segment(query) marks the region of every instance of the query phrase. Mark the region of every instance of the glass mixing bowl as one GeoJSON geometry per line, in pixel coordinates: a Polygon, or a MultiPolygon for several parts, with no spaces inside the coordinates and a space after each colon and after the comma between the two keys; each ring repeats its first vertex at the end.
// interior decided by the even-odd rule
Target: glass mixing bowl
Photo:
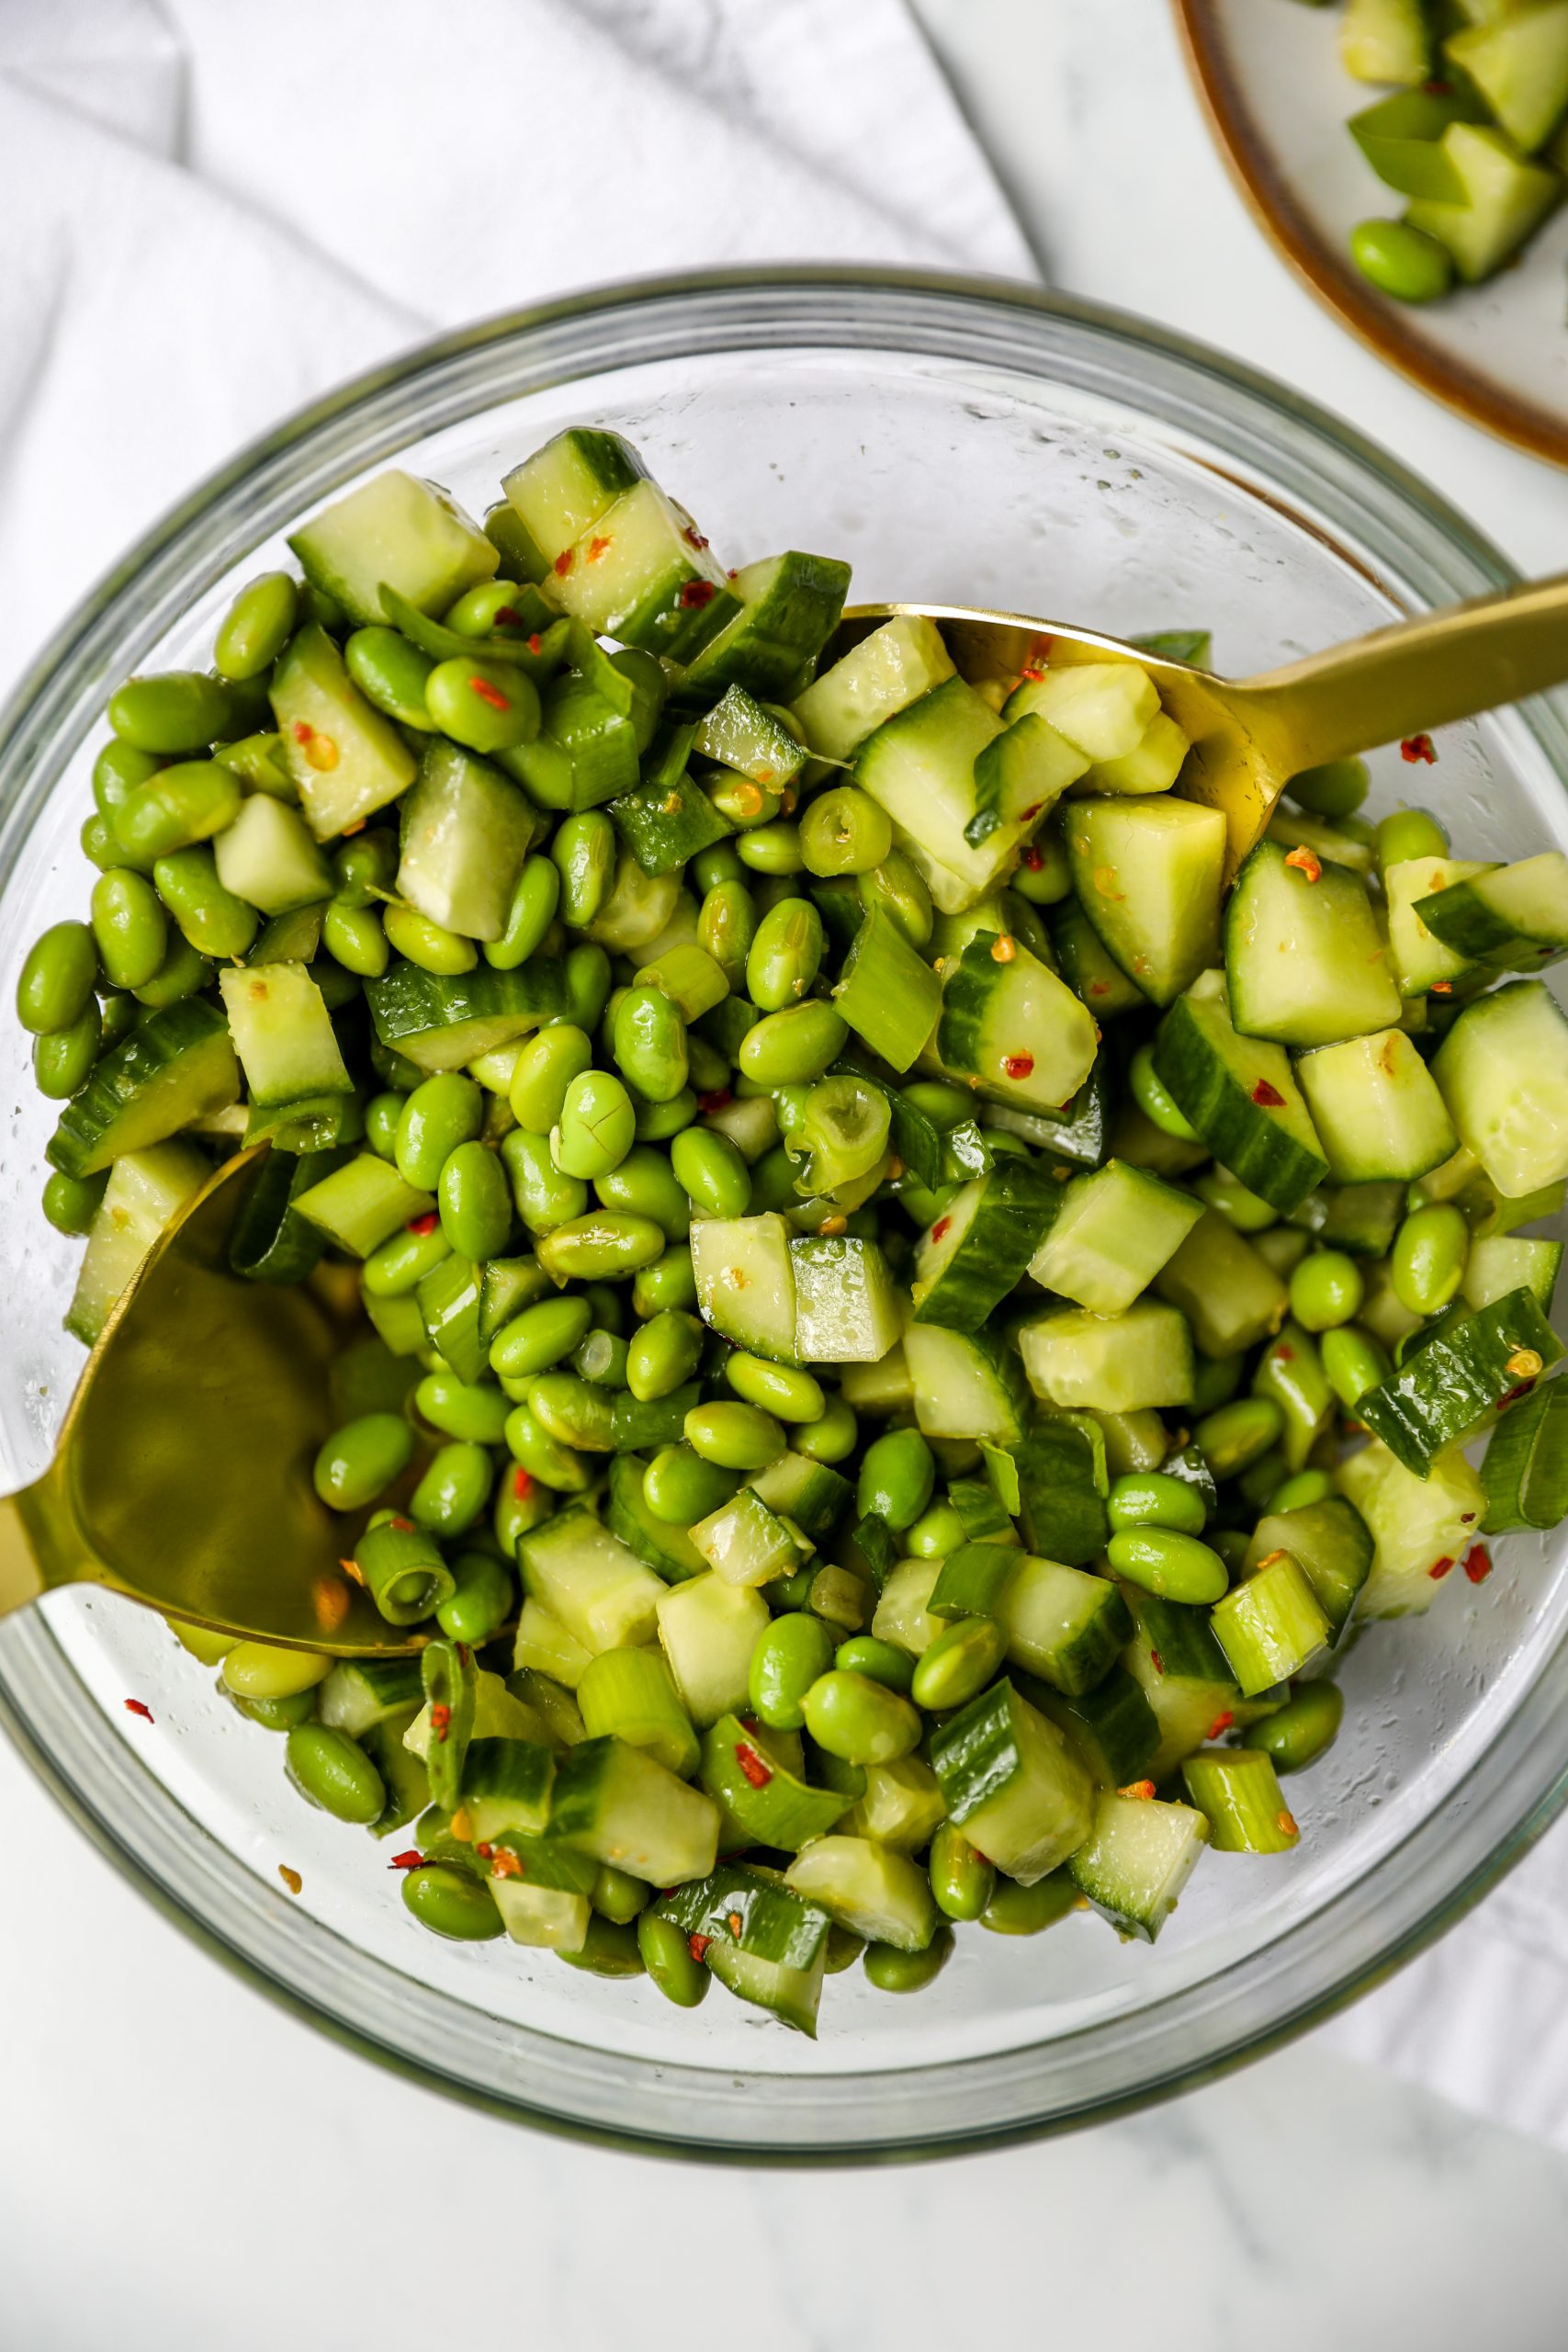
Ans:
{"type": "MultiPolygon", "coordinates": [[[[674,2011],[649,1984],[602,1983],[513,1946],[445,1946],[406,1917],[382,1848],[300,1804],[285,1784],[278,1742],[235,1717],[156,1618],[110,1598],[58,1597],[0,1628],[0,1712],[23,1749],[100,1847],[207,1943],[321,2025],[429,2081],[536,2121],[693,2153],[795,2155],[952,2149],[1096,2116],[1193,2082],[1300,2028],[1374,1981],[1474,1899],[1558,1810],[1568,1764],[1568,1590],[1558,1541],[1509,1537],[1487,1585],[1451,1579],[1427,1618],[1372,1629],[1343,1665],[1347,1721],[1337,1746],[1292,1792],[1304,1836],[1290,1860],[1206,1857],[1156,1948],[1126,1945],[1086,1915],[1022,1942],[968,1930],[938,1984],[913,2001],[876,1995],[857,1970],[829,1981],[814,2045],[716,1991],[696,2014],[674,2011]],[[125,1713],[127,1694],[154,1702],[153,1728],[125,1713]],[[283,1889],[280,1862],[303,1873],[298,1900],[283,1889]]],[[[508,465],[569,422],[620,428],[736,563],[793,545],[852,558],[857,595],[1013,607],[1128,635],[1168,626],[1212,626],[1218,667],[1240,674],[1506,579],[1503,560],[1423,483],[1288,390],[1165,334],[1022,289],[928,278],[803,272],[631,287],[492,322],[393,364],[300,416],[195,494],[72,617],[10,710],[0,747],[0,1002],[38,929],[84,907],[91,876],[75,844],[105,695],[131,669],[202,662],[234,583],[284,556],[282,533],[321,502],[391,462],[434,476],[481,512],[508,465]]],[[[18,1484],[42,1468],[81,1359],[60,1328],[78,1250],[47,1229],[37,1205],[50,1113],[29,1085],[24,1037],[0,1022],[5,1118],[0,1227],[6,1340],[0,1366],[0,1477],[18,1484]]],[[[1515,856],[1568,840],[1568,738],[1560,708],[1540,704],[1449,731],[1418,784],[1469,855],[1515,856]]],[[[1394,804],[1412,772],[1380,757],[1373,811],[1394,804]]]]}

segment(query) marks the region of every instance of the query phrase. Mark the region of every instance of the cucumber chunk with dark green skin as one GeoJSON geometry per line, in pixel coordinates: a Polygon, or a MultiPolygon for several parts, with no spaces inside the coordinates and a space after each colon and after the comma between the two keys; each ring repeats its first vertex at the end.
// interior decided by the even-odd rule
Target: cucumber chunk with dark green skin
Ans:
{"type": "Polygon", "coordinates": [[[1185,1116],[1217,1159],[1248,1188],[1284,1215],[1296,1208],[1330,1171],[1285,1053],[1278,1044],[1241,1036],[1232,1024],[1222,990],[1206,978],[1172,1005],[1155,1041],[1154,1069],[1185,1116]]]}
{"type": "Polygon", "coordinates": [[[1224,951],[1230,1012],[1237,1032],[1298,1047],[1326,1046],[1396,1024],[1402,1012],[1400,996],[1365,887],[1358,875],[1264,839],[1248,854],[1236,875],[1225,909],[1224,951]]]}
{"type": "Polygon", "coordinates": [[[434,974],[407,962],[397,961],[382,978],[367,983],[366,995],[379,1041],[429,1073],[456,1069],[570,1010],[562,965],[537,955],[518,969],[503,971],[483,964],[457,976],[434,974]]]}
{"type": "Polygon", "coordinates": [[[223,1014],[205,999],[190,996],[157,1012],[98,1061],[82,1091],[67,1104],[45,1152],[52,1167],[78,1180],[97,1172],[123,1155],[146,1149],[240,1099],[240,1071],[223,1014]]]}
{"type": "Polygon", "coordinates": [[[1508,865],[1486,869],[1415,901],[1414,914],[1438,940],[1466,962],[1480,962],[1495,970],[1527,973],[1541,969],[1568,955],[1568,855],[1556,850],[1508,865]]]}
{"type": "Polygon", "coordinates": [[[1473,1429],[1504,1397],[1537,1378],[1541,1369],[1560,1359],[1563,1350],[1529,1290],[1518,1288],[1483,1309],[1460,1317],[1406,1357],[1383,1384],[1359,1399],[1356,1414],[1406,1467],[1420,1476],[1444,1448],[1473,1429]]]}

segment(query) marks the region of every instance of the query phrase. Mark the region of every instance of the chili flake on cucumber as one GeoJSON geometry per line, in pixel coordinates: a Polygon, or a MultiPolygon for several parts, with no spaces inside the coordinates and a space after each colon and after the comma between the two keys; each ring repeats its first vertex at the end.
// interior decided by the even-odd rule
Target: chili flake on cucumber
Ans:
{"type": "Polygon", "coordinates": [[[253,582],[220,629],[213,670],[130,680],[113,697],[82,845],[101,874],[85,922],[55,925],[26,959],[17,1006],[58,1114],[45,1215],[87,1244],[68,1323],[87,1342],[159,1234],[225,1155],[263,1142],[231,1249],[242,1279],[356,1283],[366,1320],[339,1360],[314,1479],[378,1609],[426,1644],[417,1659],[339,1664],[180,1633],[251,1724],[284,1734],[288,1775],[306,1800],[386,1839],[413,1930],[525,1945],[696,2007],[711,1983],[811,2034],[826,1979],[863,1951],[871,1987],[916,1991],[986,1933],[1035,1933],[1086,1907],[1129,1938],[1159,1934],[1201,1851],[1287,1854],[1314,1826],[1278,1776],[1311,1766],[1340,1725],[1333,1662],[1364,1628],[1483,1581],[1488,1533],[1553,1525],[1568,1511],[1568,1420],[1549,1317],[1562,1246],[1522,1230],[1562,1208],[1568,1172],[1568,1025],[1539,975],[1568,952],[1568,859],[1462,860],[1423,811],[1366,823],[1361,763],[1302,775],[1226,891],[1223,820],[1179,793],[1185,739],[1136,662],[1047,659],[996,691],[961,677],[935,625],[904,614],[832,658],[848,566],[794,549],[731,570],[615,433],[581,427],[521,461],[481,527],[431,483],[383,473],[292,535],[299,569],[253,582]]]}

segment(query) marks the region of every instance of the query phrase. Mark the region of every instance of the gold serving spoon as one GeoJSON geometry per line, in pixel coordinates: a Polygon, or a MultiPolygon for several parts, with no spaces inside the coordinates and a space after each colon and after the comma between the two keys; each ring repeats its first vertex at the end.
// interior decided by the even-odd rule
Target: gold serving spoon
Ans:
{"type": "MultiPolygon", "coordinates": [[[[239,1635],[344,1655],[404,1652],[423,1637],[386,1623],[341,1566],[345,1523],[319,1504],[310,1471],[332,1419],[326,1374],[343,1333],[311,1289],[252,1283],[229,1273],[227,1240],[257,1153],[240,1153],[202,1190],[157,1244],[109,1317],[84,1372],[51,1467],[31,1487],[0,1504],[0,1616],[54,1588],[84,1582],[117,1591],[186,1621],[239,1635]]],[[[896,613],[926,616],[940,626],[962,675],[1011,684],[1038,662],[1134,661],[1152,674],[1168,712],[1193,741],[1179,789],[1226,814],[1232,870],[1260,833],[1283,784],[1303,769],[1476,714],[1568,680],[1568,575],[1423,616],[1250,680],[1232,682],[1094,632],[1015,616],[919,605],[855,608],[844,616],[834,650],[841,650],[896,613]]]]}

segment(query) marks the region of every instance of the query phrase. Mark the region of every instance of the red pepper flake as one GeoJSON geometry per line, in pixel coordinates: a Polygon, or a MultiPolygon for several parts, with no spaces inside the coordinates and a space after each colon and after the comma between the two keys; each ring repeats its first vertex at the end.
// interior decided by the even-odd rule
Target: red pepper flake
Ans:
{"type": "Polygon", "coordinates": [[[278,1868],[278,1873],[290,1894],[297,1896],[302,1892],[302,1878],[299,1872],[288,1865],[280,1864],[278,1868]]]}
{"type": "Polygon", "coordinates": [[[413,1521],[405,1516],[399,1515],[392,1518],[387,1523],[393,1531],[400,1533],[413,1532],[413,1521]]]}
{"type": "Polygon", "coordinates": [[[468,682],[469,688],[481,701],[500,712],[510,712],[512,706],[509,697],[491,681],[479,675],[472,675],[468,682]]]}
{"type": "Polygon", "coordinates": [[[1321,862],[1314,852],[1304,844],[1299,844],[1286,854],[1284,862],[1286,865],[1300,870],[1309,884],[1316,884],[1321,877],[1321,862]]]}
{"type": "Polygon", "coordinates": [[[493,619],[496,626],[514,626],[520,623],[523,616],[510,605],[505,605],[496,610],[493,619]]]}
{"type": "Polygon", "coordinates": [[[442,1703],[433,1703],[430,1710],[430,1724],[432,1731],[438,1743],[444,1744],[448,1740],[452,1711],[448,1705],[442,1703]]]}
{"type": "Polygon", "coordinates": [[[530,633],[527,642],[528,649],[532,654],[536,656],[542,651],[542,638],[538,632],[530,633]]]}
{"type": "Polygon", "coordinates": [[[138,1699],[129,1698],[122,1702],[126,1710],[151,1724],[155,1721],[149,1705],[138,1699]]]}
{"type": "Polygon", "coordinates": [[[367,820],[362,817],[352,820],[341,828],[343,838],[349,838],[364,831],[367,820]]]}
{"type": "Polygon", "coordinates": [[[1476,1544],[1467,1554],[1462,1564],[1465,1576],[1473,1584],[1479,1584],[1486,1579],[1492,1572],[1494,1564],[1485,1544],[1476,1544]]]}
{"type": "Polygon", "coordinates": [[[1401,758],[1406,763],[1435,764],[1438,756],[1429,733],[1420,732],[1402,741],[1400,744],[1401,758]]]}
{"type": "Polygon", "coordinates": [[[1444,1555],[1435,1561],[1427,1572],[1433,1581],[1440,1581],[1450,1573],[1455,1565],[1453,1556],[1444,1555]]]}
{"type": "Polygon", "coordinates": [[[555,560],[553,569],[557,576],[565,577],[571,571],[574,560],[574,550],[569,547],[559,554],[555,560]]]}
{"type": "Polygon", "coordinates": [[[743,1742],[735,1745],[735,1756],[744,1776],[753,1789],[760,1790],[769,1784],[773,1775],[773,1770],[752,1747],[743,1742]]]}
{"type": "Polygon", "coordinates": [[[314,729],[309,723],[302,720],[298,720],[293,723],[292,731],[296,741],[302,745],[309,743],[314,733],[314,729]]]}
{"type": "Polygon", "coordinates": [[[1037,683],[1043,680],[1045,675],[1045,669],[1031,662],[1023,666],[1020,673],[1020,683],[1037,683]]]}
{"type": "Polygon", "coordinates": [[[1502,1410],[1531,1392],[1535,1384],[1533,1380],[1527,1380],[1505,1392],[1498,1401],[1498,1409],[1502,1410]]]}
{"type": "Polygon", "coordinates": [[[1277,1826],[1283,1835],[1292,1838],[1299,1837],[1299,1828],[1295,1818],[1288,1809],[1281,1809],[1277,1817],[1277,1826]]]}
{"type": "Polygon", "coordinates": [[[1120,1789],[1117,1793],[1122,1797],[1145,1801],[1152,1800],[1156,1792],[1154,1781],[1145,1778],[1134,1781],[1120,1789]]]}
{"type": "Polygon", "coordinates": [[[683,583],[678,602],[682,609],[700,609],[705,607],[712,600],[716,592],[714,582],[705,579],[695,579],[683,583]]]}
{"type": "Polygon", "coordinates": [[[437,1212],[430,1211],[407,1221],[404,1230],[419,1238],[426,1238],[434,1231],[438,1223],[437,1212]]]}
{"type": "Polygon", "coordinates": [[[1016,943],[1010,935],[1002,934],[994,939],[990,952],[991,959],[1003,965],[1016,959],[1017,952],[1016,943]]]}
{"type": "Polygon", "coordinates": [[[952,1226],[952,1219],[950,1216],[943,1216],[937,1220],[931,1230],[931,1238],[933,1244],[940,1244],[952,1226]]]}
{"type": "Polygon", "coordinates": [[[1436,96],[1445,96],[1450,94],[1451,85],[1448,80],[1440,76],[1435,76],[1428,79],[1421,85],[1422,94],[1436,96]]]}
{"type": "Polygon", "coordinates": [[[1264,1079],[1259,1079],[1251,1091],[1250,1098],[1254,1104],[1268,1108],[1284,1107],[1285,1098],[1270,1082],[1264,1079]]]}
{"type": "Polygon", "coordinates": [[[594,537],[590,542],[587,553],[587,561],[593,562],[600,560],[613,543],[610,537],[594,537]]]}
{"type": "Polygon", "coordinates": [[[738,1941],[742,1934],[744,1922],[741,1914],[736,1910],[727,1916],[727,1924],[733,1939],[738,1941]]]}
{"type": "Polygon", "coordinates": [[[1010,1080],[1019,1081],[1026,1080],[1032,1074],[1035,1065],[1035,1059],[1032,1053],[1025,1052],[1005,1057],[1003,1064],[1004,1074],[1010,1080]]]}
{"type": "Polygon", "coordinates": [[[1439,980],[1430,983],[1430,992],[1447,996],[1452,993],[1452,982],[1439,980]]]}
{"type": "Polygon", "coordinates": [[[1036,847],[1031,845],[1024,850],[1021,861],[1025,869],[1031,872],[1038,872],[1043,868],[1044,860],[1042,852],[1036,847]]]}
{"type": "Polygon", "coordinates": [[[534,1486],[533,1475],[521,1465],[516,1465],[513,1475],[513,1494],[518,1501],[525,1502],[530,1499],[534,1486]]]}
{"type": "Polygon", "coordinates": [[[699,1110],[705,1115],[710,1115],[728,1106],[733,1098],[729,1090],[722,1087],[700,1093],[697,1098],[699,1110]]]}
{"type": "Polygon", "coordinates": [[[475,1846],[475,1852],[479,1858],[489,1860],[494,1858],[495,1848],[488,1841],[478,1841],[475,1846]]]}
{"type": "Polygon", "coordinates": [[[1150,1657],[1152,1665],[1156,1674],[1163,1675],[1165,1671],[1162,1659],[1158,1652],[1151,1649],[1150,1657]]]}
{"type": "Polygon", "coordinates": [[[694,549],[700,551],[707,548],[710,544],[709,539],[696,530],[694,525],[688,524],[684,528],[682,536],[694,549]]]}
{"type": "Polygon", "coordinates": [[[1218,1714],[1210,1727],[1206,1736],[1210,1741],[1217,1740],[1222,1735],[1232,1727],[1234,1723],[1234,1713],[1227,1710],[1218,1714]]]}
{"type": "Polygon", "coordinates": [[[694,1961],[701,1964],[713,1938],[704,1934],[694,1932],[688,1936],[688,1947],[694,1961]]]}
{"type": "Polygon", "coordinates": [[[525,1878],[526,1872],[521,1859],[509,1849],[503,1848],[493,1851],[491,1876],[503,1880],[525,1878]]]}
{"type": "Polygon", "coordinates": [[[391,1871],[405,1871],[423,1867],[423,1857],[416,1848],[402,1850],[391,1857],[388,1866],[391,1871]]]}
{"type": "Polygon", "coordinates": [[[1275,1346],[1272,1351],[1275,1362],[1293,1362],[1296,1352],[1292,1345],[1281,1341],[1275,1346]]]}

